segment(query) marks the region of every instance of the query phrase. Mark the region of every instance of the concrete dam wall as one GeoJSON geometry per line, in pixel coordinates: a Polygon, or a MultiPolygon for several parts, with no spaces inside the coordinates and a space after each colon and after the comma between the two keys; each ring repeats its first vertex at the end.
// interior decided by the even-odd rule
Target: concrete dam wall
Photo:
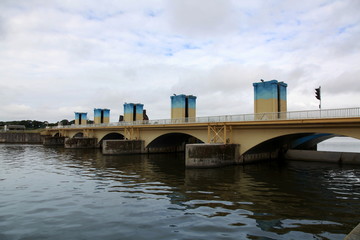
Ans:
{"type": "Polygon", "coordinates": [[[44,136],[42,136],[38,133],[23,133],[15,132],[17,133],[11,132],[5,132],[1,133],[0,131],[0,143],[22,143],[39,144],[43,143],[43,140],[44,136]]]}

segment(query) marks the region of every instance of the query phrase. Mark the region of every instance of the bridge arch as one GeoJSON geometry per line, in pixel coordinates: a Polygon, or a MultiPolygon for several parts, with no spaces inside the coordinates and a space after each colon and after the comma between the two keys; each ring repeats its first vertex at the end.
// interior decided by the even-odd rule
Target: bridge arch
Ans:
{"type": "Polygon", "coordinates": [[[261,153],[265,152],[270,153],[280,153],[285,151],[289,149],[310,150],[316,150],[316,145],[321,142],[334,137],[344,136],[345,137],[351,137],[355,139],[360,139],[355,136],[347,135],[343,135],[334,132],[332,133],[307,132],[306,132],[301,133],[297,133],[287,134],[276,136],[272,138],[264,139],[253,145],[244,151],[243,152],[244,155],[249,154],[261,153]]]}
{"type": "Polygon", "coordinates": [[[294,149],[307,150],[314,150],[316,149],[316,145],[321,142],[334,137],[341,136],[341,135],[332,134],[320,133],[314,133],[316,134],[309,135],[299,138],[292,142],[290,148],[294,149]]]}
{"type": "Polygon", "coordinates": [[[102,137],[98,142],[101,146],[103,144],[101,143],[105,140],[121,140],[125,139],[124,135],[116,132],[111,132],[107,134],[102,137]]]}
{"type": "Polygon", "coordinates": [[[162,134],[154,139],[149,143],[146,146],[148,152],[175,152],[184,151],[185,149],[186,144],[197,143],[204,143],[204,142],[197,138],[191,135],[186,133],[177,132],[174,132],[170,133],[162,134]]]}
{"type": "Polygon", "coordinates": [[[124,135],[116,132],[112,132],[110,133],[109,133],[102,137],[100,141],[105,140],[111,140],[115,139],[120,140],[124,139],[124,135]]]}
{"type": "Polygon", "coordinates": [[[73,138],[83,138],[84,137],[84,133],[82,132],[76,132],[78,133],[74,134],[73,138]]]}

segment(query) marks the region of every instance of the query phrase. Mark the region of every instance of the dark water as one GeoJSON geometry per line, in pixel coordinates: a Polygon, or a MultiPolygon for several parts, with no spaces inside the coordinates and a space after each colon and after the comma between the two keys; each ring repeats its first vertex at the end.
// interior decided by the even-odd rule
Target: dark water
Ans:
{"type": "Polygon", "coordinates": [[[230,167],[215,169],[185,170],[183,155],[117,156],[102,156],[99,150],[69,150],[49,148],[33,145],[0,145],[0,239],[146,239],[327,239],[343,239],[360,221],[360,166],[339,166],[335,164],[328,164],[293,162],[281,164],[277,163],[230,167]]]}

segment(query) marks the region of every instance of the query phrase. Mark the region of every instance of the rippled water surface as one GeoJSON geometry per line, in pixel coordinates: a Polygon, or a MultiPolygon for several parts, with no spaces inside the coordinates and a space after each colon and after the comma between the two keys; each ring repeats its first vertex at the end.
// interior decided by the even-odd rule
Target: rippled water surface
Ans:
{"type": "Polygon", "coordinates": [[[343,239],[360,221],[360,166],[339,166],[335,164],[304,163],[300,162],[278,163],[238,166],[214,169],[185,169],[183,155],[103,156],[99,150],[66,150],[33,145],[10,145],[2,144],[0,150],[0,239],[181,239],[343,239]]]}

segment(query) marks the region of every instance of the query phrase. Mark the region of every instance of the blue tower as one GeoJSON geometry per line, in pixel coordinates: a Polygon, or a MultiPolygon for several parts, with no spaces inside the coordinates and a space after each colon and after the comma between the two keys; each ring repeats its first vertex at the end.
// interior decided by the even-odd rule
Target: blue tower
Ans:
{"type": "Polygon", "coordinates": [[[143,107],[144,105],[139,103],[133,104],[135,103],[125,103],[124,106],[124,121],[129,122],[134,121],[143,120],[143,107]]]}
{"type": "Polygon", "coordinates": [[[108,109],[103,109],[95,108],[94,111],[94,123],[96,124],[109,123],[110,121],[110,110],[108,109]]]}
{"type": "Polygon", "coordinates": [[[87,113],[79,112],[75,112],[75,125],[86,125],[87,123],[87,113]]]}
{"type": "Polygon", "coordinates": [[[287,84],[283,82],[279,82],[276,80],[269,81],[265,81],[253,83],[254,89],[254,113],[264,113],[269,112],[267,113],[280,112],[287,112],[287,84]]]}
{"type": "Polygon", "coordinates": [[[177,95],[171,96],[171,119],[181,119],[196,118],[196,99],[197,97],[192,95],[188,95],[180,94],[181,95],[177,95]]]}

